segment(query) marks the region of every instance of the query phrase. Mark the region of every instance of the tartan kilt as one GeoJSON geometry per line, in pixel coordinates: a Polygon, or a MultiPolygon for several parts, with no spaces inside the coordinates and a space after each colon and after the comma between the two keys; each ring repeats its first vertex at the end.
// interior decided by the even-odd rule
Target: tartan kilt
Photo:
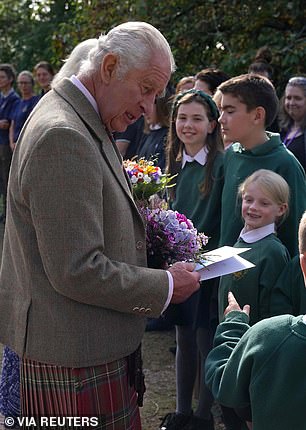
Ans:
{"type": "Polygon", "coordinates": [[[129,385],[127,357],[104,365],[81,368],[69,368],[42,363],[25,358],[23,358],[21,365],[21,417],[34,417],[36,421],[36,429],[50,429],[54,428],[68,430],[92,429],[99,430],[141,430],[140,416],[137,401],[137,394],[134,387],[129,385]],[[71,423],[67,420],[54,427],[41,425],[40,417],[98,417],[99,425],[91,425],[92,421],[83,420],[80,426],[80,421],[71,423]]]}

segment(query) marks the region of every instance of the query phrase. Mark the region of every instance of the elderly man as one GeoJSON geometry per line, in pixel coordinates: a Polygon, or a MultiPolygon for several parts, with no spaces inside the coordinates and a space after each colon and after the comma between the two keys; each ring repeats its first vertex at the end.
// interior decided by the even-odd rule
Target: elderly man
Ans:
{"type": "MultiPolygon", "coordinates": [[[[225,311],[225,321],[220,324],[217,330],[214,343],[214,348],[207,357],[206,364],[206,381],[216,398],[221,404],[237,409],[242,418],[252,422],[248,422],[248,428],[255,430],[275,430],[304,429],[306,420],[305,401],[306,381],[304,377],[306,349],[306,315],[292,316],[287,314],[265,319],[250,327],[248,323],[249,305],[240,308],[231,291],[229,297],[229,304],[225,311]]],[[[299,224],[299,239],[300,263],[306,287],[306,211],[299,224]]]]}
{"type": "MultiPolygon", "coordinates": [[[[0,341],[13,349],[22,358],[21,375],[22,415],[28,416],[99,418],[97,429],[132,430],[141,429],[135,384],[138,380],[137,350],[144,332],[146,317],[158,317],[170,302],[177,303],[183,301],[199,288],[199,277],[191,263],[176,263],[168,271],[147,269],[144,225],[134,202],[123,169],[121,159],[110,134],[115,131],[123,131],[143,113],[151,113],[155,99],[163,93],[174,67],[174,61],[167,41],[158,30],[146,23],[130,22],[118,26],[99,38],[97,46],[91,50],[78,75],[61,81],[39,103],[22,132],[13,159],[9,185],[8,213],[0,281],[0,341]]],[[[65,423],[69,428],[87,424],[83,421],[65,423]]]]}

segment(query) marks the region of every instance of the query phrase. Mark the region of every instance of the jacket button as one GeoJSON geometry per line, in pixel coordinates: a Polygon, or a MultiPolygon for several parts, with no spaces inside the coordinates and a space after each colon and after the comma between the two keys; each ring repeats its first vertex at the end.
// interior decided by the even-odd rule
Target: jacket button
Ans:
{"type": "Polygon", "coordinates": [[[139,250],[143,249],[144,245],[142,241],[137,241],[136,245],[136,249],[139,250]]]}
{"type": "Polygon", "coordinates": [[[152,311],[153,310],[149,307],[145,309],[145,313],[148,313],[152,311]]]}
{"type": "Polygon", "coordinates": [[[139,307],[137,306],[136,305],[133,309],[133,311],[136,311],[134,312],[139,311],[139,307]]]}

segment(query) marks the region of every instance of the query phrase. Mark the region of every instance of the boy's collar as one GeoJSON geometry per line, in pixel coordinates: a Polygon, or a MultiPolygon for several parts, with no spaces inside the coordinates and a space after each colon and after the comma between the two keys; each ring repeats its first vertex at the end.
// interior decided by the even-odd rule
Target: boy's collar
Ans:
{"type": "Polygon", "coordinates": [[[266,132],[267,136],[268,136],[268,140],[267,140],[261,144],[259,144],[251,149],[246,149],[238,142],[233,143],[232,148],[233,152],[244,153],[251,153],[255,155],[264,155],[264,154],[269,152],[274,148],[282,144],[279,133],[266,132]]]}

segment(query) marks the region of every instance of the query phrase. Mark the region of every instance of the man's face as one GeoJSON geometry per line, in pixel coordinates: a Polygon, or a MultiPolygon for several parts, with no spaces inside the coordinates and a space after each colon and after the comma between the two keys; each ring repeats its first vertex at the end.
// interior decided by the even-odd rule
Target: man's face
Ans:
{"type": "Polygon", "coordinates": [[[115,131],[120,132],[125,131],[128,126],[133,123],[143,114],[151,115],[156,97],[161,96],[170,78],[171,72],[170,62],[161,55],[157,55],[152,58],[150,66],[144,69],[134,69],[129,71],[122,79],[118,79],[116,71],[118,66],[116,64],[114,71],[106,84],[104,79],[103,91],[100,95],[95,95],[103,122],[111,132],[115,131]]]}

